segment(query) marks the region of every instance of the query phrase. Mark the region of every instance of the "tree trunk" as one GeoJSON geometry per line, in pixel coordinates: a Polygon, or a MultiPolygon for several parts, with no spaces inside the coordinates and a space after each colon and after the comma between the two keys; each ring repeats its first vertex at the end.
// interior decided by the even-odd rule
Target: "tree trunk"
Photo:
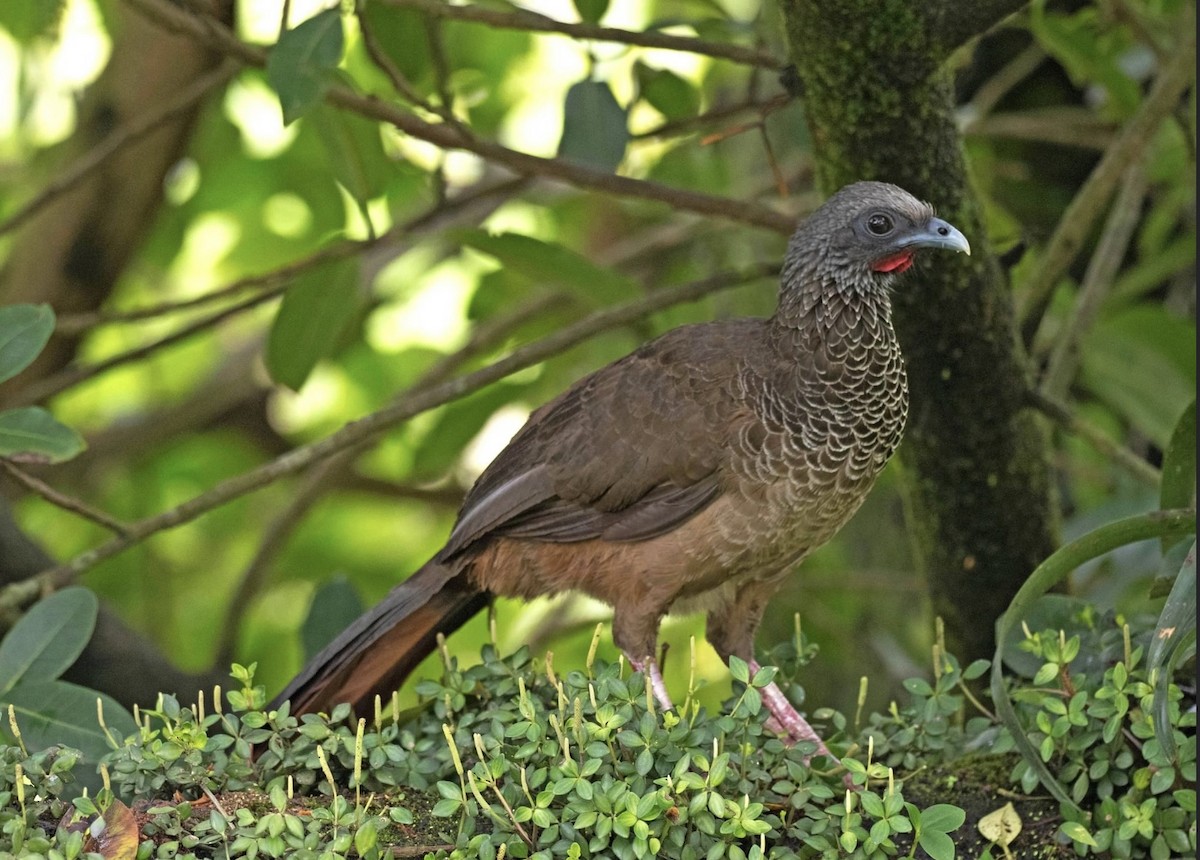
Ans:
{"type": "Polygon", "coordinates": [[[992,655],[994,623],[1026,576],[1055,548],[1057,524],[1048,459],[1048,437],[1040,421],[1022,405],[1027,373],[1015,334],[1012,309],[1001,270],[987,244],[954,119],[951,75],[942,62],[958,42],[1022,5],[1014,2],[908,4],[883,0],[781,0],[789,43],[804,89],[804,107],[816,157],[818,183],[827,192],[860,178],[890,181],[929,201],[970,238],[973,256],[928,255],[896,291],[896,325],[908,363],[912,404],[901,460],[908,478],[910,523],[928,580],[934,611],[945,619],[949,646],[964,660],[992,655]]]}

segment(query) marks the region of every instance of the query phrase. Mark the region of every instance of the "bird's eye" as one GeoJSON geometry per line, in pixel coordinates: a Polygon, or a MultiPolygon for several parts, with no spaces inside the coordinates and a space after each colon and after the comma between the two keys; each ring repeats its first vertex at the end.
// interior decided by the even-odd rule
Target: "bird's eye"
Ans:
{"type": "Polygon", "coordinates": [[[881,213],[874,213],[866,220],[866,226],[871,233],[877,236],[883,236],[891,232],[894,226],[892,219],[885,214],[881,213]]]}

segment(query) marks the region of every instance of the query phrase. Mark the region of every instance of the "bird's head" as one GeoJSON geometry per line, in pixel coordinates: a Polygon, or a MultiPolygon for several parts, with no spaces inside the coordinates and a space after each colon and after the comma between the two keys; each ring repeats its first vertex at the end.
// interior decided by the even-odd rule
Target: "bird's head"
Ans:
{"type": "Polygon", "coordinates": [[[969,242],[956,227],[935,216],[933,208],[897,186],[882,182],[862,181],[843,187],[801,224],[789,244],[784,276],[785,287],[792,281],[807,282],[826,289],[831,285],[870,293],[886,291],[897,275],[910,268],[917,252],[923,248],[941,248],[970,254],[969,242]]]}

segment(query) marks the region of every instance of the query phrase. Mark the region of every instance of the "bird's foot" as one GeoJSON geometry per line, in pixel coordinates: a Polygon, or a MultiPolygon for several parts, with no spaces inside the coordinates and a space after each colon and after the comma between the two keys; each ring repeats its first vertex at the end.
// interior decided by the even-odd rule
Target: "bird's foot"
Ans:
{"type": "Polygon", "coordinates": [[[652,691],[656,700],[664,710],[674,710],[674,706],[668,693],[658,665],[654,658],[650,657],[639,660],[632,657],[628,657],[630,664],[635,671],[644,672],[650,681],[652,691]]]}
{"type": "MultiPolygon", "coordinates": [[[[763,701],[771,715],[765,723],[765,727],[785,736],[790,745],[805,740],[813,743],[817,746],[813,754],[805,756],[803,760],[807,765],[813,755],[823,755],[838,763],[838,758],[832,754],[821,738],[800,713],[796,711],[778,686],[773,681],[759,690],[763,701]]],[[[755,661],[751,661],[749,667],[751,675],[755,674],[761,666],[755,661]]],[[[848,782],[848,787],[854,787],[848,782]]]]}

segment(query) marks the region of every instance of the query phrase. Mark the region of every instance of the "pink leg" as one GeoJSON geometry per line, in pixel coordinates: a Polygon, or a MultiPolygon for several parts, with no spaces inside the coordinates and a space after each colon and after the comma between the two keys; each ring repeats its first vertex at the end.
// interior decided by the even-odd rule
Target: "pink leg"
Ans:
{"type": "MultiPolygon", "coordinates": [[[[760,691],[764,703],[772,715],[766,724],[768,728],[783,732],[792,742],[803,741],[810,741],[816,744],[816,754],[826,756],[837,761],[816,732],[794,708],[776,684],[772,682],[760,691]]],[[[752,675],[761,668],[757,662],[753,660],[748,664],[752,675]]]]}
{"type": "Polygon", "coordinates": [[[664,710],[673,710],[674,708],[657,663],[653,658],[647,658],[643,660],[638,660],[626,654],[633,669],[640,672],[645,671],[650,680],[652,690],[656,700],[664,710]]]}

